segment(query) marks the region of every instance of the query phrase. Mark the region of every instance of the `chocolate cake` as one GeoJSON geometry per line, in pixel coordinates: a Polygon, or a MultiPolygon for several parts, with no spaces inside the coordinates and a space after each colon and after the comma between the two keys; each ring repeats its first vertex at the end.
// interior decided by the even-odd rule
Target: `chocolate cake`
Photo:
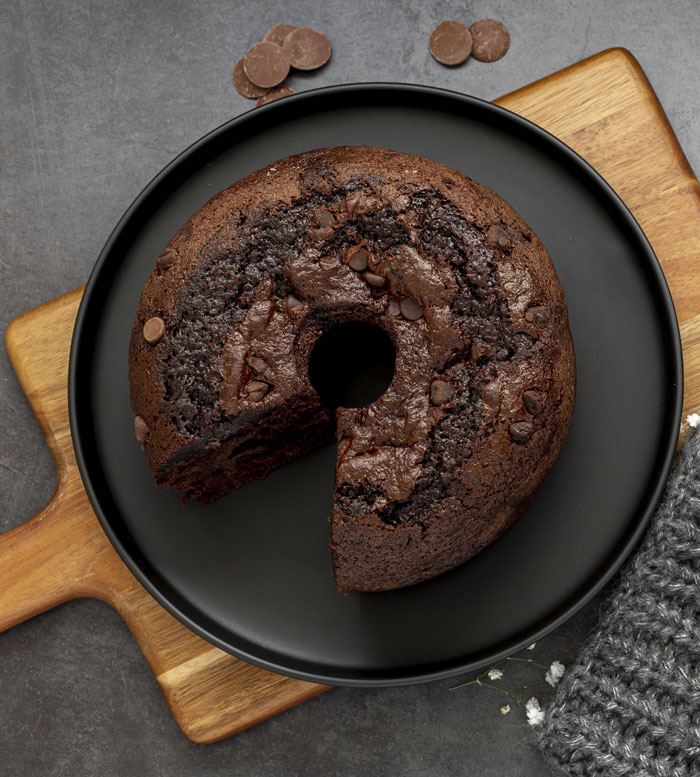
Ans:
{"type": "Polygon", "coordinates": [[[242,179],[211,199],[180,229],[157,260],[139,301],[130,346],[131,395],[137,439],[142,443],[156,482],[181,490],[184,500],[211,501],[326,443],[337,440],[338,451],[330,542],[334,575],[340,591],[378,591],[415,584],[459,565],[490,543],[523,513],[539,490],[566,438],[574,403],[575,365],[564,294],[547,251],[520,216],[500,197],[463,174],[426,159],[377,147],[324,148],[287,158],[242,179]],[[324,406],[308,377],[311,353],[321,335],[340,322],[362,322],[382,328],[396,347],[395,373],[387,390],[368,407],[335,409],[324,406]]]}

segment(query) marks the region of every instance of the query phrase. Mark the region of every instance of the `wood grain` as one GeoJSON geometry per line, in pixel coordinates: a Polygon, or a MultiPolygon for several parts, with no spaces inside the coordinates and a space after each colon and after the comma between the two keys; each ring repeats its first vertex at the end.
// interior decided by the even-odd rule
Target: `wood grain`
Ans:
{"type": "MultiPolygon", "coordinates": [[[[82,293],[82,287],[16,318],[6,332],[6,345],[17,374],[45,434],[58,468],[58,484],[52,500],[38,515],[0,537],[0,631],[73,597],[90,596],[109,602],[120,612],[146,656],[177,722],[188,737],[198,742],[210,742],[228,736],[327,690],[327,686],[297,681],[251,666],[206,643],[168,614],[142,587],[123,564],[105,536],[91,508],[77,471],[70,436],[67,407],[68,354],[73,325],[82,293]]],[[[506,96],[496,102],[536,122],[566,142],[593,165],[617,191],[643,227],[665,271],[680,321],[685,363],[685,412],[700,410],[700,285],[694,280],[700,268],[700,188],[643,73],[629,52],[616,49],[604,52],[506,96]]]]}

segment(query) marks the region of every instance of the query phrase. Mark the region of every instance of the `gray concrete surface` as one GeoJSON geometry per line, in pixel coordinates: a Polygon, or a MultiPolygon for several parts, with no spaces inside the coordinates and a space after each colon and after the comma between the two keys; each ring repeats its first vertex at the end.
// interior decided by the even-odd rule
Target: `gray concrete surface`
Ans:
{"type": "MultiPolygon", "coordinates": [[[[471,2],[355,0],[261,2],[158,0],[6,0],[0,8],[0,320],[3,330],[16,314],[83,283],[113,225],[147,181],[179,151],[210,129],[253,106],[230,86],[231,65],[272,25],[282,21],[318,27],[332,39],[333,59],[322,71],[289,79],[295,90],[351,81],[387,80],[443,86],[491,99],[610,46],[626,46],[637,56],[655,88],[692,165],[700,169],[700,9],[695,0],[660,3],[653,0],[589,1],[475,0],[471,2]],[[433,26],[446,17],[473,20],[487,16],[505,20],[514,42],[503,61],[447,70],[432,59],[425,44],[433,26]]],[[[448,681],[392,690],[337,689],[224,742],[203,747],[189,742],[174,724],[148,666],[120,618],[105,604],[86,600],[69,603],[0,635],[0,775],[231,775],[251,777],[293,775],[516,775],[544,777],[552,773],[532,744],[522,711],[500,716],[501,698],[475,686],[450,693],[448,681]]],[[[3,351],[0,366],[0,530],[8,529],[34,514],[51,497],[56,473],[41,434],[3,351]]],[[[533,654],[537,660],[571,662],[597,618],[596,600],[538,645],[533,654]]]]}

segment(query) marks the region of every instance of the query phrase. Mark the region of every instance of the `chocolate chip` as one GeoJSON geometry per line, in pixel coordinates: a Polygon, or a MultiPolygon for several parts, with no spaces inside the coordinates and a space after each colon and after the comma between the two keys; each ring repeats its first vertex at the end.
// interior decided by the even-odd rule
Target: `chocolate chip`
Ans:
{"type": "Polygon", "coordinates": [[[294,90],[286,86],[279,86],[269,90],[265,95],[259,98],[256,102],[256,108],[266,104],[281,98],[283,98],[294,94],[294,90]]]}
{"type": "Polygon", "coordinates": [[[174,262],[175,256],[174,252],[171,250],[167,250],[162,253],[156,258],[156,265],[161,268],[170,266],[174,262]]]}
{"type": "Polygon", "coordinates": [[[289,33],[297,29],[297,27],[290,24],[282,23],[276,25],[267,31],[263,37],[263,41],[267,42],[269,41],[281,46],[289,33]]]}
{"type": "Polygon", "coordinates": [[[370,285],[376,288],[383,288],[386,284],[386,278],[380,275],[374,273],[370,271],[366,271],[363,276],[366,282],[370,285]]]}
{"type": "Polygon", "coordinates": [[[533,425],[525,420],[509,424],[509,432],[512,439],[517,442],[525,442],[531,438],[533,431],[533,425]]]}
{"type": "Polygon", "coordinates": [[[485,347],[481,342],[473,341],[471,345],[470,352],[470,357],[471,361],[476,362],[487,353],[485,347]]]}
{"type": "Polygon", "coordinates": [[[268,41],[256,44],[249,50],[243,59],[243,66],[245,74],[252,83],[259,87],[268,88],[276,86],[282,82],[289,72],[289,61],[287,56],[279,45],[268,41]]]}
{"type": "Polygon", "coordinates": [[[331,212],[324,208],[319,207],[314,210],[314,217],[318,226],[323,227],[332,226],[336,224],[335,218],[331,212]]]}
{"type": "Polygon", "coordinates": [[[424,311],[419,302],[412,298],[405,298],[400,301],[400,312],[406,319],[412,321],[420,319],[423,315],[424,311]]]}
{"type": "Polygon", "coordinates": [[[309,230],[309,237],[315,240],[327,240],[333,236],[336,230],[331,226],[325,226],[315,229],[309,230]]]}
{"type": "Polygon", "coordinates": [[[247,98],[253,99],[261,97],[268,92],[267,88],[260,87],[252,83],[245,73],[244,66],[244,58],[239,59],[234,68],[232,77],[233,83],[237,91],[243,96],[247,98]]]}
{"type": "Polygon", "coordinates": [[[287,295],[286,304],[287,310],[290,311],[304,304],[297,298],[293,295],[287,295]]]}
{"type": "Polygon", "coordinates": [[[159,317],[152,317],[145,322],[143,329],[143,335],[147,342],[153,345],[159,342],[165,333],[165,323],[163,319],[159,317]]]}
{"type": "Polygon", "coordinates": [[[264,373],[268,366],[267,362],[264,358],[257,356],[251,356],[247,361],[248,366],[255,372],[259,374],[264,373]]]}
{"type": "Polygon", "coordinates": [[[327,62],[331,54],[331,48],[327,37],[313,28],[305,27],[291,31],[285,38],[282,47],[285,54],[292,67],[301,70],[312,70],[320,67],[327,62]]]}
{"type": "Polygon", "coordinates": [[[544,396],[541,392],[534,390],[526,390],[522,395],[522,399],[525,410],[532,415],[538,415],[544,411],[544,396]]]}
{"type": "Polygon", "coordinates": [[[430,388],[430,400],[432,404],[438,406],[443,404],[451,399],[454,393],[454,389],[450,383],[446,381],[438,379],[433,381],[430,388]]]}
{"type": "Polygon", "coordinates": [[[511,242],[509,236],[500,226],[493,225],[488,228],[486,235],[487,243],[493,248],[504,251],[511,247],[511,242]]]}
{"type": "Polygon", "coordinates": [[[498,390],[495,385],[487,385],[481,390],[482,401],[485,406],[490,409],[496,411],[500,406],[500,398],[498,390]]]}
{"type": "Polygon", "coordinates": [[[368,268],[368,257],[366,249],[362,246],[355,246],[349,250],[346,259],[346,263],[355,271],[362,272],[368,268]]]}
{"type": "Polygon", "coordinates": [[[134,420],[134,432],[136,439],[139,443],[143,443],[150,432],[150,428],[142,417],[137,415],[134,420]]]}
{"type": "Polygon", "coordinates": [[[461,22],[454,20],[450,20],[439,23],[431,34],[429,41],[429,49],[434,58],[443,64],[452,66],[463,63],[470,55],[472,48],[472,39],[468,28],[461,22]]]}
{"type": "Polygon", "coordinates": [[[261,401],[268,392],[270,388],[268,384],[262,381],[254,380],[248,383],[246,387],[246,392],[249,399],[256,402],[261,401]]]}
{"type": "Polygon", "coordinates": [[[400,313],[400,306],[398,302],[395,298],[390,298],[388,304],[387,311],[389,315],[394,316],[398,316],[400,313]]]}
{"type": "Polygon", "coordinates": [[[548,323],[549,317],[547,309],[542,306],[533,306],[528,309],[525,314],[525,318],[528,322],[536,324],[539,327],[543,327],[548,323]]]}
{"type": "Polygon", "coordinates": [[[491,62],[499,60],[507,53],[510,45],[510,38],[507,28],[499,21],[492,19],[482,19],[472,24],[469,28],[473,42],[471,54],[476,59],[482,62],[491,62]]]}

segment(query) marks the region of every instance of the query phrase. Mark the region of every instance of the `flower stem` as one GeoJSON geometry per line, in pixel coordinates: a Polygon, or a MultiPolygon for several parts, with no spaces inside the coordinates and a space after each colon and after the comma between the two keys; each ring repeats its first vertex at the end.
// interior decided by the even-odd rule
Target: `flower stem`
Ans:
{"type": "Polygon", "coordinates": [[[515,657],[509,657],[503,660],[514,661],[528,663],[536,666],[547,671],[549,667],[541,664],[531,659],[515,657]]]}

